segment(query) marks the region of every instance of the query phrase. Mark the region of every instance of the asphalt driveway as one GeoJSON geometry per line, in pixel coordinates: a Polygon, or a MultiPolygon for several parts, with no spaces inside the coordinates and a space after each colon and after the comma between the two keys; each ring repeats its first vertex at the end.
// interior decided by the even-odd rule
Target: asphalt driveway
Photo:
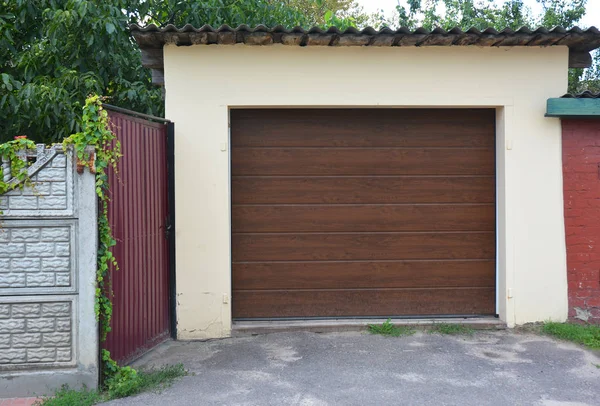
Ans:
{"type": "Polygon", "coordinates": [[[283,333],[201,342],[169,342],[144,357],[136,364],[148,366],[181,363],[193,374],[184,378],[162,393],[148,393],[108,403],[114,405],[172,406],[177,405],[407,405],[599,405],[600,398],[600,354],[545,337],[508,331],[482,331],[470,336],[445,336],[420,332],[410,337],[391,338],[361,333],[283,333]]]}

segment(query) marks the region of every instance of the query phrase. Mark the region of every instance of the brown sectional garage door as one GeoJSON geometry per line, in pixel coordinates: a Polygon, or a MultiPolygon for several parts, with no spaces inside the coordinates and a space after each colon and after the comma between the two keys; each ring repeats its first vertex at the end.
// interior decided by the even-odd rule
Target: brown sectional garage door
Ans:
{"type": "Polygon", "coordinates": [[[442,315],[478,315],[495,314],[495,111],[487,109],[391,109],[263,110],[231,110],[233,318],[348,317],[442,315]]]}

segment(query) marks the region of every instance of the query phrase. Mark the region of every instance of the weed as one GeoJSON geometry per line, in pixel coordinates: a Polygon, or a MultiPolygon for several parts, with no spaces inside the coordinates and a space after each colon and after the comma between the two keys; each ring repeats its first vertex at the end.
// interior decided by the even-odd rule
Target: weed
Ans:
{"type": "Polygon", "coordinates": [[[372,324],[368,325],[368,331],[372,334],[377,334],[387,336],[397,337],[402,336],[408,336],[414,334],[415,330],[407,326],[395,326],[392,322],[391,324],[391,319],[389,319],[380,325],[372,324]]]}
{"type": "Polygon", "coordinates": [[[543,333],[565,340],[571,341],[595,349],[600,349],[600,326],[590,325],[584,325],[572,323],[566,323],[546,322],[542,329],[543,333]]]}
{"type": "Polygon", "coordinates": [[[44,397],[34,403],[34,405],[41,406],[41,405],[48,406],[91,406],[104,401],[107,400],[102,394],[95,390],[91,390],[85,387],[79,390],[70,389],[67,385],[63,385],[52,397],[44,397]]]}
{"type": "Polygon", "coordinates": [[[39,406],[89,406],[110,400],[134,395],[146,391],[160,391],[170,386],[176,379],[188,375],[182,364],[165,366],[155,369],[137,371],[131,368],[127,367],[122,368],[118,373],[106,381],[106,386],[104,391],[91,390],[85,387],[80,390],[72,390],[67,385],[56,391],[52,397],[46,397],[35,403],[39,406]]]}
{"type": "Polygon", "coordinates": [[[473,329],[460,324],[442,323],[440,324],[436,324],[432,326],[429,332],[431,334],[437,333],[447,335],[471,335],[475,332],[473,329]]]}
{"type": "Polygon", "coordinates": [[[137,372],[132,369],[133,373],[128,372],[123,375],[118,374],[107,382],[107,392],[111,399],[131,396],[146,391],[160,391],[170,386],[176,379],[188,375],[182,364],[178,364],[171,366],[164,366],[158,369],[137,372]]]}

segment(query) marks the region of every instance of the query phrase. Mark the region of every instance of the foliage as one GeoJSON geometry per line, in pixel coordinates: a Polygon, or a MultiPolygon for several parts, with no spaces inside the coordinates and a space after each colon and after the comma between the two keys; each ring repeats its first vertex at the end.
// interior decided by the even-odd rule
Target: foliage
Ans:
{"type": "Polygon", "coordinates": [[[190,1],[170,0],[130,0],[128,12],[132,22],[150,22],[162,26],[169,24],[180,26],[188,23],[198,27],[208,23],[214,27],[226,24],[234,27],[242,24],[253,26],[263,24],[267,26],[273,26],[280,24],[291,26],[310,24],[309,16],[281,1],[269,0],[194,0],[190,1]]]}
{"type": "Polygon", "coordinates": [[[107,333],[111,331],[110,323],[112,312],[112,304],[107,292],[109,288],[107,281],[110,265],[118,270],[118,265],[110,249],[116,244],[108,219],[108,191],[109,187],[107,170],[109,166],[117,171],[117,162],[120,156],[120,144],[108,126],[108,117],[106,112],[102,107],[99,96],[91,96],[86,101],[82,116],[82,131],[72,135],[63,141],[64,149],[73,144],[77,160],[78,167],[86,166],[96,177],[96,192],[98,196],[99,204],[98,233],[99,237],[96,282],[96,297],[95,312],[100,324],[101,341],[105,340],[107,333]],[[91,152],[86,148],[94,146],[95,160],[91,152]]]}
{"type": "Polygon", "coordinates": [[[580,20],[586,13],[586,5],[588,0],[536,0],[543,6],[543,13],[538,24],[542,26],[549,27],[561,26],[564,27],[571,27],[580,20]]]}
{"type": "Polygon", "coordinates": [[[415,330],[409,327],[405,326],[396,326],[391,323],[391,319],[389,319],[380,325],[372,324],[368,325],[368,330],[371,334],[375,334],[394,337],[405,336],[411,335],[415,333],[415,330]]]}
{"type": "Polygon", "coordinates": [[[106,389],[111,398],[119,398],[128,396],[137,393],[136,390],[140,385],[140,377],[137,371],[129,366],[118,367],[115,373],[105,381],[106,389]]]}
{"type": "Polygon", "coordinates": [[[533,16],[530,9],[525,5],[524,0],[504,0],[503,3],[498,4],[492,0],[407,0],[408,6],[397,5],[398,18],[400,25],[412,28],[422,26],[428,29],[439,27],[446,29],[450,29],[458,26],[464,30],[474,27],[481,30],[492,27],[498,30],[510,28],[515,30],[524,26],[542,26],[551,28],[556,26],[571,27],[579,21],[585,14],[585,8],[587,0],[536,0],[542,5],[543,13],[538,16],[533,16]]]}
{"type": "Polygon", "coordinates": [[[119,374],[121,368],[114,359],[113,360],[109,351],[105,349],[101,349],[102,371],[103,375],[101,381],[105,384],[111,379],[119,374]]]}
{"type": "MultiPolygon", "coordinates": [[[[297,10],[304,15],[310,20],[316,24],[323,25],[326,23],[325,14],[328,10],[334,13],[348,13],[354,5],[354,0],[284,0],[284,3],[289,7],[297,10]]],[[[272,0],[273,2],[277,2],[277,0],[272,0]]]]}
{"type": "Polygon", "coordinates": [[[524,7],[522,0],[508,1],[500,7],[495,6],[491,1],[481,2],[473,0],[424,0],[408,0],[409,7],[397,6],[401,25],[413,28],[420,26],[430,29],[437,27],[449,29],[457,26],[466,29],[473,27],[482,30],[491,26],[500,29],[508,27],[515,29],[527,24],[527,11],[524,7]],[[442,8],[441,3],[446,10],[443,14],[439,12],[442,8]]]}
{"type": "Polygon", "coordinates": [[[24,152],[28,150],[35,150],[36,144],[24,136],[17,136],[14,140],[0,144],[0,158],[8,160],[10,171],[10,180],[4,182],[4,168],[0,165],[0,195],[12,190],[26,186],[32,186],[32,182],[28,175],[28,169],[29,165],[28,161],[23,159],[19,156],[20,152],[24,152]]]}
{"type": "Polygon", "coordinates": [[[144,371],[144,370],[138,372],[129,367],[121,368],[121,371],[106,383],[107,393],[110,399],[120,398],[134,395],[148,390],[159,391],[164,390],[172,384],[175,380],[188,374],[181,363],[174,365],[167,365],[157,369],[144,371]]]}
{"type": "Polygon", "coordinates": [[[99,391],[91,390],[85,387],[79,390],[70,389],[68,386],[64,386],[60,389],[51,397],[45,397],[36,403],[36,405],[51,406],[89,406],[115,399],[134,395],[146,391],[160,391],[165,389],[171,385],[176,379],[188,375],[182,364],[176,365],[169,365],[156,369],[136,372],[132,367],[121,368],[119,373],[106,382],[105,391],[99,391]]]}
{"type": "Polygon", "coordinates": [[[34,403],[34,405],[39,406],[43,405],[46,406],[91,406],[104,401],[104,397],[97,391],[88,389],[87,387],[77,390],[70,389],[67,385],[63,385],[60,389],[55,392],[53,396],[49,397],[43,397],[34,403]]]}
{"type": "MultiPolygon", "coordinates": [[[[342,30],[351,27],[368,25],[370,16],[366,15],[361,6],[354,0],[284,0],[285,5],[297,10],[307,17],[310,25],[318,25],[324,27],[328,27],[335,26],[342,30]]],[[[274,3],[278,0],[270,0],[274,3]]]]}
{"type": "MultiPolygon", "coordinates": [[[[320,0],[289,1],[263,0],[102,0],[0,0],[0,142],[8,141],[15,135],[24,134],[37,142],[59,142],[69,135],[81,131],[81,109],[88,94],[103,94],[111,104],[148,114],[162,116],[164,112],[162,90],[151,85],[150,72],[142,67],[140,50],[130,36],[127,26],[131,23],[155,23],[161,27],[167,24],[222,25],[266,25],[309,26],[324,20],[324,8],[315,8],[312,13],[304,13],[298,8],[302,4],[307,7],[320,0]]],[[[333,12],[347,11],[348,0],[322,0],[323,7],[332,7],[333,12]]]]}
{"type": "MultiPolygon", "coordinates": [[[[407,6],[397,5],[397,19],[398,25],[414,29],[420,26],[429,29],[440,27],[446,29],[458,27],[464,30],[474,27],[480,30],[490,27],[500,30],[507,28],[515,30],[524,26],[535,27],[541,26],[551,28],[558,26],[571,28],[577,24],[585,14],[587,0],[536,0],[542,7],[542,14],[535,16],[522,0],[505,0],[499,5],[492,0],[407,0],[407,6]]],[[[569,92],[580,92],[585,90],[600,91],[600,52],[594,52],[595,62],[591,69],[571,69],[569,75],[569,92]]],[[[394,21],[384,20],[383,24],[396,25],[394,21]]]]}
{"type": "Polygon", "coordinates": [[[18,134],[24,134],[38,142],[58,142],[72,133],[81,131],[81,109],[88,94],[104,94],[115,104],[151,114],[162,114],[161,90],[152,87],[149,72],[142,68],[140,51],[131,40],[127,31],[128,17],[123,11],[132,2],[123,0],[106,0],[101,2],[90,0],[0,0],[0,142],[5,141],[18,134]]]}
{"type": "Polygon", "coordinates": [[[475,332],[473,329],[463,325],[459,324],[443,323],[439,323],[441,324],[436,324],[430,329],[430,333],[435,333],[447,335],[471,335],[475,332]]]}
{"type": "Polygon", "coordinates": [[[348,28],[356,26],[356,21],[354,17],[350,16],[344,17],[340,17],[330,10],[325,13],[324,18],[324,25],[323,23],[324,28],[332,27],[336,27],[341,30],[345,30],[348,28]]]}
{"type": "Polygon", "coordinates": [[[600,349],[600,326],[588,324],[585,325],[572,323],[564,323],[548,322],[543,325],[542,330],[543,333],[559,338],[559,339],[571,341],[595,349],[600,349]]]}

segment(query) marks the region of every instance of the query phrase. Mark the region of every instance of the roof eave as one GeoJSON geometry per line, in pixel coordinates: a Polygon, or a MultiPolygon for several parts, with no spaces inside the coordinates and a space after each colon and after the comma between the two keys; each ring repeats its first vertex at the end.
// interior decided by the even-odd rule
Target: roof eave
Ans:
{"type": "Polygon", "coordinates": [[[565,119],[568,118],[589,118],[600,119],[600,98],[550,98],[547,102],[547,108],[545,116],[565,119]]]}
{"type": "Polygon", "coordinates": [[[162,49],[165,44],[173,44],[178,46],[197,45],[222,45],[243,44],[251,46],[263,46],[275,44],[290,46],[368,46],[373,47],[456,46],[505,47],[524,46],[528,47],[567,46],[569,50],[569,68],[583,68],[591,66],[592,60],[589,52],[600,47],[600,30],[594,27],[584,30],[577,27],[568,30],[560,26],[552,29],[540,28],[532,30],[525,27],[515,30],[507,29],[500,31],[491,28],[481,31],[474,28],[464,31],[458,28],[454,28],[448,31],[438,28],[431,30],[420,28],[413,30],[402,28],[395,30],[387,28],[376,30],[370,27],[362,30],[351,28],[342,31],[334,27],[324,30],[316,26],[308,30],[299,27],[289,29],[279,26],[270,28],[260,25],[253,28],[244,25],[234,28],[224,25],[216,29],[206,25],[198,29],[188,24],[179,28],[173,25],[168,25],[160,28],[152,24],[145,27],[130,25],[131,33],[142,50],[143,65],[152,69],[157,84],[161,85],[163,66],[162,49]]]}

